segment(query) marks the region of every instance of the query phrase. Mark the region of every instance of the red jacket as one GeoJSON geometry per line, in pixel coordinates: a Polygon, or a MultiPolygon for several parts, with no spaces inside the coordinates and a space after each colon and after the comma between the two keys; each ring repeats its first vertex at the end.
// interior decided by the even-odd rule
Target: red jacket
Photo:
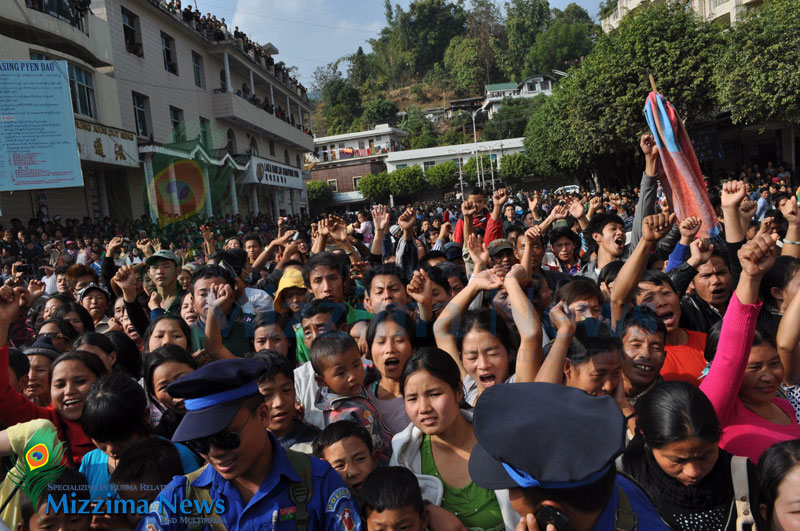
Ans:
{"type": "Polygon", "coordinates": [[[79,422],[67,420],[56,412],[52,404],[47,407],[37,406],[26,397],[15,390],[10,383],[9,370],[9,346],[0,347],[0,422],[9,426],[39,418],[49,419],[58,429],[59,438],[70,445],[75,469],[79,466],[83,456],[90,451],[96,448],[89,437],[85,434],[79,422]]]}

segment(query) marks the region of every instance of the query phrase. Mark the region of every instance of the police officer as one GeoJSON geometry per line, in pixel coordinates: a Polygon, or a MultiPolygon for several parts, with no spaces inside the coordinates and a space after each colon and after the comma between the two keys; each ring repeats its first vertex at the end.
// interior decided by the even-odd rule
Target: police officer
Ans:
{"type": "Polygon", "coordinates": [[[491,490],[509,489],[509,499],[515,511],[522,516],[517,531],[591,531],[669,530],[644,492],[631,479],[616,473],[615,458],[624,451],[625,419],[611,396],[594,397],[579,389],[548,383],[518,383],[492,386],[483,393],[474,410],[473,425],[478,444],[472,450],[469,465],[470,476],[476,484],[491,490]],[[523,410],[510,408],[507,404],[530,404],[536,406],[523,410]]]}
{"type": "Polygon", "coordinates": [[[274,436],[267,431],[271,412],[259,392],[257,380],[265,370],[264,362],[255,360],[227,359],[210,363],[172,383],[167,390],[174,398],[183,398],[187,412],[173,436],[173,442],[184,442],[205,458],[208,464],[190,476],[176,476],[150,506],[150,512],[140,523],[139,530],[229,530],[361,530],[361,522],[351,494],[335,471],[323,461],[283,449],[274,436]]]}

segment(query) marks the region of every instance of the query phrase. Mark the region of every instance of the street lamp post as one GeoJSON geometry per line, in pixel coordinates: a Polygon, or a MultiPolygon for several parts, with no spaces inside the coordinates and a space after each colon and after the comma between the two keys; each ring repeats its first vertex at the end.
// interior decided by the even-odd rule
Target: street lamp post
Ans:
{"type": "Polygon", "coordinates": [[[486,184],[481,181],[482,174],[481,169],[481,161],[478,152],[477,138],[476,119],[477,114],[484,109],[480,108],[471,113],[473,129],[473,135],[475,154],[477,158],[476,163],[476,172],[477,176],[478,186],[482,188],[486,184]]]}
{"type": "Polygon", "coordinates": [[[456,161],[457,163],[459,174],[459,181],[461,196],[463,201],[464,195],[464,184],[462,171],[461,158],[461,152],[453,150],[448,150],[448,153],[455,154],[457,155],[456,161]]]}

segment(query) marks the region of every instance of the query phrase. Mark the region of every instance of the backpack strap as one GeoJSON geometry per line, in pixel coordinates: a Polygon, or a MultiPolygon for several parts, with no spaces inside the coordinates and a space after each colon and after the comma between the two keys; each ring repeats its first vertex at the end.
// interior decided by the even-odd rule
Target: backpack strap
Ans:
{"type": "Polygon", "coordinates": [[[212,499],[210,493],[210,489],[205,487],[196,487],[191,484],[211,465],[207,464],[186,476],[186,485],[184,499],[189,500],[194,500],[207,503],[212,509],[210,513],[206,514],[199,514],[196,510],[196,506],[193,504],[189,522],[187,525],[188,531],[200,531],[204,529],[208,526],[213,531],[227,531],[222,519],[217,513],[212,499]]]}
{"type": "Polygon", "coordinates": [[[747,468],[747,458],[740,456],[733,456],[731,460],[731,475],[734,491],[734,499],[737,515],[737,531],[744,531],[744,529],[755,529],[755,523],[750,506],[750,498],[747,468]]]}
{"type": "Polygon", "coordinates": [[[313,493],[312,472],[311,459],[306,455],[286,448],[285,452],[290,463],[295,472],[300,476],[302,482],[291,482],[289,490],[290,498],[292,502],[296,507],[296,514],[295,518],[297,531],[306,531],[308,526],[309,518],[307,507],[313,493]]]}
{"type": "Polygon", "coordinates": [[[615,514],[614,531],[634,531],[638,529],[638,516],[633,511],[629,498],[623,489],[618,484],[617,486],[618,500],[615,514]]]}

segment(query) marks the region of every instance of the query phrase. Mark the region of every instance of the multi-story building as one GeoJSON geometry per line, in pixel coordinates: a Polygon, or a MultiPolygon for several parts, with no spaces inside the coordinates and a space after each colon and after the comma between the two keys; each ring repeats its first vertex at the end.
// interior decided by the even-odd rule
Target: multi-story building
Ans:
{"type": "Polygon", "coordinates": [[[311,107],[304,89],[271,58],[279,52],[272,44],[260,46],[242,37],[234,39],[227,31],[207,31],[160,0],[94,0],[90,10],[76,10],[85,1],[8,0],[12,5],[0,11],[0,59],[54,59],[67,61],[85,187],[0,193],[2,219],[34,217],[41,209],[51,216],[135,218],[147,215],[154,220],[196,213],[200,215],[266,213],[273,216],[307,212],[304,182],[311,176],[303,167],[304,155],[313,150],[311,107]]]}
{"type": "MultiPolygon", "coordinates": [[[[736,20],[739,15],[748,9],[761,5],[764,0],[691,0],[690,4],[693,10],[706,20],[730,24],[736,20]]],[[[618,0],[615,9],[607,16],[601,20],[602,30],[607,32],[617,27],[625,14],[639,7],[646,0],[618,0]]]]}
{"type": "Polygon", "coordinates": [[[386,159],[390,154],[404,149],[401,142],[409,133],[386,124],[379,124],[372,130],[315,138],[314,142],[315,146],[314,161],[311,173],[311,179],[326,182],[334,192],[332,206],[337,207],[345,205],[355,208],[366,201],[358,190],[358,180],[365,175],[379,173],[386,170],[386,159]]]}
{"type": "Polygon", "coordinates": [[[492,119],[502,106],[503,99],[508,98],[533,98],[541,94],[548,95],[552,95],[552,90],[557,80],[547,75],[535,75],[524,79],[521,83],[508,82],[485,85],[485,95],[481,109],[487,112],[489,119],[492,119]]]}
{"type": "Polygon", "coordinates": [[[139,156],[134,129],[123,125],[117,93],[117,81],[113,74],[114,55],[107,22],[90,11],[76,9],[78,2],[45,2],[41,0],[8,0],[0,13],[0,58],[7,60],[67,60],[71,96],[84,186],[41,190],[25,190],[0,193],[0,206],[3,224],[16,217],[26,221],[40,213],[51,218],[56,215],[73,218],[98,217],[111,214],[107,198],[117,187],[116,183],[124,179],[129,171],[139,166],[139,156]]]}
{"type": "Polygon", "coordinates": [[[95,0],[91,9],[108,24],[123,127],[136,132],[142,167],[128,173],[127,187],[116,189],[118,203],[135,217],[147,211],[154,220],[157,215],[184,215],[187,202],[204,215],[268,213],[273,216],[306,213],[304,181],[309,177],[303,167],[304,155],[313,150],[311,107],[304,90],[283,71],[276,68],[272,56],[279,52],[272,44],[260,46],[225,31],[205,30],[192,18],[158,0],[95,0]]]}

